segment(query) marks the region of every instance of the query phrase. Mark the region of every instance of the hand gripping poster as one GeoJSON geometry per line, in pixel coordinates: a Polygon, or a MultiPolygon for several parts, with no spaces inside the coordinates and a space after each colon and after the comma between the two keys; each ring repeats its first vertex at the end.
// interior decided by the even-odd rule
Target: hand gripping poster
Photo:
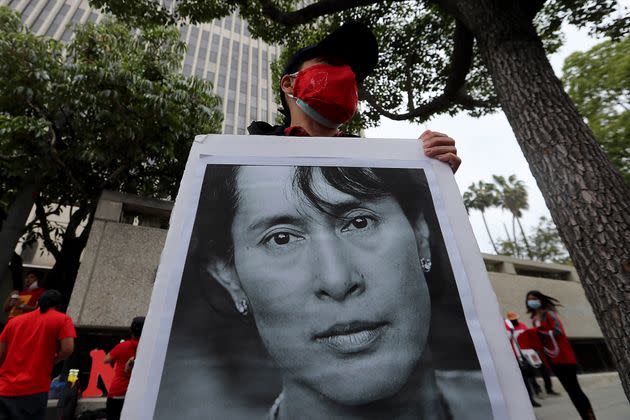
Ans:
{"type": "Polygon", "coordinates": [[[209,135],[195,138],[174,209],[123,414],[124,419],[501,419],[534,419],[533,412],[505,334],[499,310],[451,170],[441,162],[424,157],[417,140],[270,137],[209,135]]]}

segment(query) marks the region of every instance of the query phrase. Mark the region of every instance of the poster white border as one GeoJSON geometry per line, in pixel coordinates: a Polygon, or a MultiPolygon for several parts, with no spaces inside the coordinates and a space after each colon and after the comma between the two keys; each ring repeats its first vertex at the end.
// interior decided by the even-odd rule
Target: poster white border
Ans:
{"type": "Polygon", "coordinates": [[[217,135],[197,136],[192,147],[172,214],[165,246],[162,253],[141,342],[122,414],[124,419],[142,420],[152,418],[155,408],[183,271],[187,255],[205,171],[207,164],[329,166],[416,168],[425,170],[451,263],[466,320],[480,364],[495,419],[531,420],[535,417],[513,354],[509,347],[497,300],[488,278],[485,267],[450,167],[434,159],[425,158],[418,140],[401,139],[314,138],[217,135]],[[500,367],[501,375],[497,371],[496,366],[500,367]]]}

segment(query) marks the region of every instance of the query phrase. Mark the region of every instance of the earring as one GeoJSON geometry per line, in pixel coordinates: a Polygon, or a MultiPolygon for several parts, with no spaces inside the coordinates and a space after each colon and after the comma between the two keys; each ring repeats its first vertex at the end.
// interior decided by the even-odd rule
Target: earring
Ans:
{"type": "Polygon", "coordinates": [[[246,299],[242,299],[235,303],[235,305],[237,310],[242,316],[244,316],[248,315],[249,311],[248,303],[247,303],[246,299]]]}
{"type": "Polygon", "coordinates": [[[431,259],[421,257],[420,260],[421,267],[423,271],[423,272],[428,273],[431,269],[432,264],[431,259]]]}

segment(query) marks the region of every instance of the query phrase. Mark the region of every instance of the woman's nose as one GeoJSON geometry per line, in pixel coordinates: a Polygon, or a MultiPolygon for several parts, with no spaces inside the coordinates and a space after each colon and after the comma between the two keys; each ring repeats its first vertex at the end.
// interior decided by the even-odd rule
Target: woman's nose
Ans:
{"type": "Polygon", "coordinates": [[[337,301],[342,301],[352,296],[360,295],[365,289],[365,279],[355,268],[354,262],[348,249],[345,248],[339,239],[332,235],[330,236],[320,237],[315,240],[314,254],[312,270],[313,270],[314,290],[317,297],[321,299],[331,299],[337,301]]]}

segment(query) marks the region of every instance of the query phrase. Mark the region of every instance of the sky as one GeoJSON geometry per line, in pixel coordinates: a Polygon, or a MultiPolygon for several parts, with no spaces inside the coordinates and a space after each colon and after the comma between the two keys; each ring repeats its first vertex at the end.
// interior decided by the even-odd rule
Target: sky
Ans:
{"type": "MultiPolygon", "coordinates": [[[[497,113],[479,118],[468,117],[462,113],[453,117],[446,115],[436,117],[424,124],[394,121],[382,118],[378,127],[366,130],[366,138],[417,138],[426,129],[447,134],[455,140],[458,153],[463,162],[455,176],[456,181],[462,194],[472,183],[482,180],[488,182],[492,180],[492,175],[501,175],[505,177],[514,174],[526,184],[529,200],[529,210],[525,212],[522,221],[526,233],[537,225],[540,217],[550,215],[540,191],[503,112],[497,113]]],[[[561,49],[549,57],[556,74],[560,76],[564,58],[576,51],[585,51],[602,41],[589,36],[586,31],[568,26],[564,28],[565,44],[561,49]]],[[[494,239],[506,237],[504,225],[511,231],[511,215],[504,211],[496,209],[486,210],[486,219],[494,239]]],[[[477,241],[482,252],[494,253],[479,212],[473,210],[469,216],[477,241]]]]}

